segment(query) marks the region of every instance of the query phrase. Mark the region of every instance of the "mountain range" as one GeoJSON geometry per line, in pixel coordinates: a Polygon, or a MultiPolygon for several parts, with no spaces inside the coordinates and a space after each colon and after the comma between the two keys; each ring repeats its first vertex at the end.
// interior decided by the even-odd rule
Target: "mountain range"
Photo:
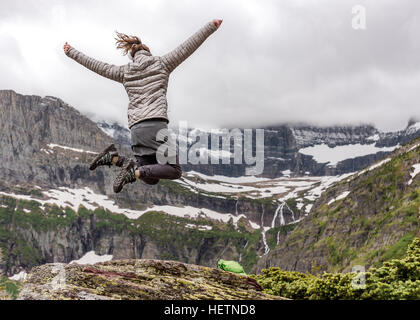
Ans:
{"type": "MultiPolygon", "coordinates": [[[[0,273],[11,276],[49,262],[68,262],[81,259],[93,253],[96,260],[106,256],[112,259],[163,259],[214,267],[220,258],[240,261],[246,271],[258,272],[263,268],[276,265],[288,270],[315,272],[337,270],[348,270],[356,263],[368,266],[398,256],[409,242],[418,232],[419,200],[420,123],[415,122],[398,132],[381,132],[371,125],[322,127],[286,124],[264,128],[264,172],[257,176],[245,176],[246,165],[200,165],[185,164],[183,178],[173,181],[161,181],[158,185],[150,186],[141,182],[131,185],[118,195],[112,192],[112,182],[119,170],[104,167],[92,172],[87,167],[93,156],[111,143],[115,143],[122,154],[131,155],[129,130],[117,124],[96,123],[59,98],[21,95],[11,90],[0,90],[0,141],[2,148],[0,159],[0,273]]],[[[195,132],[207,130],[192,128],[195,132]]],[[[189,148],[195,142],[188,141],[189,148]]]]}
{"type": "MultiPolygon", "coordinates": [[[[301,124],[294,125],[290,124],[257,128],[250,128],[254,134],[256,129],[264,129],[264,153],[265,165],[262,177],[274,178],[282,176],[290,176],[294,177],[309,176],[338,175],[357,171],[382,158],[397,147],[407,143],[420,135],[420,122],[411,121],[405,129],[395,132],[383,132],[377,129],[373,125],[339,126],[320,127],[301,124]]],[[[185,171],[196,171],[210,175],[221,175],[233,177],[237,177],[245,175],[246,164],[239,165],[212,164],[185,164],[183,167],[185,171]]],[[[123,145],[130,147],[130,131],[117,123],[109,123],[101,121],[97,124],[105,133],[123,145]]],[[[212,130],[196,128],[188,128],[188,134],[194,133],[194,137],[204,133],[210,136],[212,130]]],[[[178,127],[175,125],[171,128],[174,139],[178,144],[180,132],[178,127]]],[[[187,139],[188,150],[196,143],[195,139],[187,139]]],[[[230,157],[233,164],[234,144],[230,144],[230,157]]],[[[211,155],[211,141],[208,141],[208,150],[203,150],[211,155]]],[[[224,128],[228,130],[238,129],[243,132],[244,128],[224,128]]],[[[255,142],[252,150],[255,155],[255,142]]],[[[213,130],[219,131],[222,129],[218,128],[213,130]]]]}

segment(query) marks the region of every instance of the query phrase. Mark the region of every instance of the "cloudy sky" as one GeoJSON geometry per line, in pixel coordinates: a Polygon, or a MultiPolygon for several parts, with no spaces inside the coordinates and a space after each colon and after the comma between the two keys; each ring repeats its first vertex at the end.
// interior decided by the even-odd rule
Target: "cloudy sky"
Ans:
{"type": "Polygon", "coordinates": [[[168,90],[169,114],[172,123],[187,121],[190,125],[206,127],[255,127],[286,122],[310,122],[315,124],[372,123],[383,130],[391,131],[404,128],[410,116],[420,117],[420,2],[416,0],[319,0],[214,0],[210,1],[194,0],[125,0],[113,1],[77,0],[67,1],[49,0],[1,0],[0,5],[0,89],[12,89],[22,94],[50,95],[59,97],[82,112],[98,119],[114,120],[126,125],[127,96],[122,85],[96,75],[65,56],[62,50],[65,41],[84,53],[102,61],[119,65],[127,63],[128,59],[115,49],[114,31],[137,35],[149,46],[154,55],[163,55],[174,48],[213,18],[224,18],[222,26],[187,60],[172,73],[168,90]],[[352,12],[355,5],[362,5],[366,12],[365,29],[354,28],[355,20],[361,27],[360,11],[352,12]]]}

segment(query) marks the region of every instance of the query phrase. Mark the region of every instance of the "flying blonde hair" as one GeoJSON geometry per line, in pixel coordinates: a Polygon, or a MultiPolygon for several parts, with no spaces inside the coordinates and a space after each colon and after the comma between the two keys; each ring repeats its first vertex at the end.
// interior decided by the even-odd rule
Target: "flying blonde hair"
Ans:
{"type": "Polygon", "coordinates": [[[116,31],[117,37],[115,38],[117,47],[117,49],[122,49],[123,51],[123,55],[130,53],[131,57],[134,57],[135,53],[140,50],[145,50],[149,52],[150,52],[150,49],[144,44],[141,41],[137,36],[129,36],[125,34],[116,31]]]}

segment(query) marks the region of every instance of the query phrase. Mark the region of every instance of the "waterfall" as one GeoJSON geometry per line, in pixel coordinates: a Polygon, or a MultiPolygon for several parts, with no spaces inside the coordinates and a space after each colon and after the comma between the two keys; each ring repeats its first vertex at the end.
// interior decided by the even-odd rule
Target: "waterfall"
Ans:
{"type": "Polygon", "coordinates": [[[280,209],[281,211],[282,209],[282,208],[284,205],[284,203],[281,203],[277,208],[275,212],[275,214],[272,221],[271,226],[273,229],[275,226],[275,221],[278,215],[280,209]]]}
{"type": "MultiPolygon", "coordinates": [[[[239,255],[239,262],[241,262],[242,258],[242,251],[239,255]]],[[[244,250],[248,244],[249,240],[246,240],[246,242],[244,246],[244,250]]]]}
{"type": "Polygon", "coordinates": [[[297,220],[295,220],[294,211],[287,205],[286,201],[285,204],[287,208],[292,214],[292,220],[295,221],[297,220]]]}
{"type": "MultiPolygon", "coordinates": [[[[284,208],[286,207],[291,213],[293,222],[295,222],[296,221],[294,212],[288,205],[285,201],[282,201],[278,206],[275,212],[273,219],[271,223],[271,227],[268,227],[268,229],[276,227],[275,226],[276,220],[279,216],[280,222],[280,226],[282,226],[286,225],[286,222],[284,216],[284,208]]],[[[261,221],[262,235],[262,239],[265,247],[265,251],[264,255],[268,254],[270,250],[266,240],[266,230],[263,225],[263,220],[264,212],[263,212],[261,221]]],[[[279,245],[280,239],[280,231],[278,231],[277,234],[277,240],[276,244],[279,245]]]]}
{"type": "Polygon", "coordinates": [[[267,255],[269,253],[270,249],[268,245],[266,240],[266,236],[264,226],[262,229],[262,237],[265,248],[264,256],[265,255],[267,255]]]}
{"type": "Polygon", "coordinates": [[[284,205],[285,207],[286,203],[284,201],[281,205],[280,214],[280,225],[283,226],[285,225],[285,221],[283,213],[284,205]]]}
{"type": "Polygon", "coordinates": [[[285,222],[283,214],[283,209],[285,205],[288,205],[283,201],[284,202],[280,203],[275,212],[275,214],[272,221],[271,226],[273,229],[275,226],[275,222],[280,212],[280,224],[281,226],[285,225],[285,222]]]}
{"type": "MultiPolygon", "coordinates": [[[[244,249],[247,247],[249,240],[247,240],[243,248],[244,249]]],[[[242,258],[242,253],[240,253],[239,260],[240,263],[242,258]]]]}
{"type": "MultiPolygon", "coordinates": [[[[265,230],[264,225],[264,208],[263,206],[262,211],[261,220],[262,238],[265,248],[264,256],[265,255],[269,253],[270,249],[267,243],[266,238],[265,230]]],[[[269,227],[268,228],[269,230],[269,227]]]]}
{"type": "MultiPolygon", "coordinates": [[[[285,201],[282,201],[278,206],[275,212],[273,219],[271,223],[271,227],[267,227],[267,231],[268,230],[272,228],[275,228],[275,224],[278,216],[280,220],[280,226],[285,226],[286,222],[284,216],[284,208],[286,207],[291,213],[293,222],[296,222],[294,211],[291,209],[285,201]]],[[[261,219],[262,237],[262,238],[265,248],[264,256],[265,255],[269,254],[270,249],[267,242],[266,237],[266,228],[264,228],[263,218],[264,216],[264,209],[262,215],[261,219]]],[[[277,240],[276,244],[279,245],[280,239],[280,231],[278,231],[277,234],[277,240]]]]}
{"type": "Polygon", "coordinates": [[[238,199],[236,200],[235,209],[235,215],[238,216],[238,199]]]}
{"type": "Polygon", "coordinates": [[[274,228],[275,226],[275,222],[278,216],[279,216],[280,220],[280,225],[282,226],[286,225],[284,217],[284,207],[285,207],[291,212],[292,216],[292,220],[295,221],[294,211],[289,207],[285,201],[282,201],[277,208],[271,224],[271,228],[274,228]]]}

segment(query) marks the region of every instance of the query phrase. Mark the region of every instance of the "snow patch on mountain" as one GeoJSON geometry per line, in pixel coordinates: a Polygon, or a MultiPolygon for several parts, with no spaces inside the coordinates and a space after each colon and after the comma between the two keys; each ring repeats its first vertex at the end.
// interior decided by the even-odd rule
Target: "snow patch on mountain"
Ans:
{"type": "Polygon", "coordinates": [[[415,149],[420,146],[420,142],[419,144],[417,144],[413,146],[409,149],[406,151],[409,152],[415,149]]]}
{"type": "Polygon", "coordinates": [[[111,137],[116,140],[117,143],[120,143],[129,146],[131,145],[131,133],[129,129],[115,122],[102,121],[98,121],[100,122],[97,122],[97,126],[107,135],[111,137]]]}
{"type": "Polygon", "coordinates": [[[306,200],[314,201],[319,197],[324,190],[332,184],[346,178],[353,174],[347,174],[336,176],[319,176],[290,178],[282,177],[271,179],[244,176],[244,177],[233,178],[217,176],[207,176],[202,174],[189,172],[183,179],[175,182],[182,184],[195,192],[212,192],[211,196],[223,196],[227,196],[240,193],[243,196],[254,199],[265,198],[275,196],[280,201],[285,201],[292,198],[297,198],[299,203],[300,194],[304,193],[306,200]],[[196,181],[196,177],[201,178],[201,181],[196,181]]]}
{"type": "Polygon", "coordinates": [[[188,177],[192,177],[197,176],[203,179],[208,180],[214,180],[222,182],[233,183],[251,183],[258,182],[271,181],[272,179],[260,177],[252,176],[231,177],[219,175],[215,175],[211,176],[207,175],[194,171],[190,171],[186,173],[187,178],[188,177]]]}
{"type": "Polygon", "coordinates": [[[204,157],[206,159],[211,159],[210,162],[211,164],[211,161],[217,161],[221,159],[228,159],[233,158],[234,154],[228,151],[224,150],[213,150],[205,148],[199,148],[198,150],[200,154],[200,156],[204,157]]]}
{"type": "Polygon", "coordinates": [[[366,140],[373,141],[377,142],[376,141],[380,140],[380,135],[378,134],[374,134],[374,135],[367,137],[366,140]]]}
{"type": "Polygon", "coordinates": [[[417,122],[413,124],[406,128],[405,132],[408,136],[409,135],[413,134],[420,130],[420,122],[417,122]]]}
{"type": "Polygon", "coordinates": [[[412,185],[410,184],[412,183],[415,176],[420,173],[420,162],[419,164],[415,164],[411,167],[414,169],[414,172],[410,173],[411,178],[408,182],[408,185],[412,185]]]}
{"type": "Polygon", "coordinates": [[[98,255],[93,251],[89,251],[91,252],[88,252],[82,257],[80,259],[71,261],[69,264],[73,264],[73,263],[77,264],[81,264],[83,265],[88,264],[92,265],[97,263],[110,261],[113,259],[113,255],[101,255],[103,256],[98,255]]]}
{"type": "Polygon", "coordinates": [[[283,176],[287,177],[291,177],[289,176],[293,173],[292,172],[291,170],[285,170],[283,171],[282,172],[283,176]]]}
{"type": "Polygon", "coordinates": [[[336,146],[332,148],[326,144],[322,144],[304,148],[299,150],[300,153],[311,156],[319,163],[328,163],[329,166],[335,166],[340,162],[347,159],[364,156],[371,154],[375,154],[379,152],[389,152],[394,150],[399,146],[387,147],[376,147],[375,144],[362,144],[358,144],[344,145],[340,146],[336,146]]]}
{"type": "Polygon", "coordinates": [[[375,164],[370,166],[367,168],[358,172],[358,176],[359,176],[364,173],[368,171],[371,171],[385,164],[390,161],[391,161],[391,158],[385,158],[387,159],[382,160],[375,164]]]}
{"type": "Polygon", "coordinates": [[[350,191],[346,191],[344,192],[338,196],[334,198],[328,202],[328,205],[330,205],[335,202],[342,199],[346,198],[350,193],[350,191]]]}
{"type": "Polygon", "coordinates": [[[248,186],[242,186],[234,184],[214,183],[209,182],[201,183],[196,183],[196,182],[185,179],[184,182],[198,189],[209,192],[220,193],[230,193],[245,192],[249,192],[255,190],[256,188],[248,186]]]}
{"type": "Polygon", "coordinates": [[[197,229],[201,231],[205,231],[208,230],[206,231],[212,230],[212,226],[204,225],[187,224],[184,226],[191,229],[197,229]]]}
{"type": "Polygon", "coordinates": [[[46,146],[50,149],[49,150],[43,149],[41,149],[41,151],[45,151],[47,153],[51,153],[54,148],[59,148],[64,150],[68,150],[81,153],[97,154],[97,152],[94,152],[81,149],[55,144],[54,144],[51,143],[46,146]]]}
{"type": "Polygon", "coordinates": [[[322,178],[318,186],[309,190],[305,195],[304,198],[308,200],[313,202],[320,197],[323,192],[329,187],[335,183],[347,178],[354,174],[350,173],[349,174],[345,174],[338,176],[334,176],[320,177],[322,178]]]}
{"type": "Polygon", "coordinates": [[[27,275],[28,274],[24,271],[22,271],[8,278],[11,280],[16,281],[24,281],[26,279],[27,275]]]}
{"type": "Polygon", "coordinates": [[[106,127],[99,127],[104,133],[113,138],[114,138],[114,137],[116,130],[112,128],[106,127]]]}

